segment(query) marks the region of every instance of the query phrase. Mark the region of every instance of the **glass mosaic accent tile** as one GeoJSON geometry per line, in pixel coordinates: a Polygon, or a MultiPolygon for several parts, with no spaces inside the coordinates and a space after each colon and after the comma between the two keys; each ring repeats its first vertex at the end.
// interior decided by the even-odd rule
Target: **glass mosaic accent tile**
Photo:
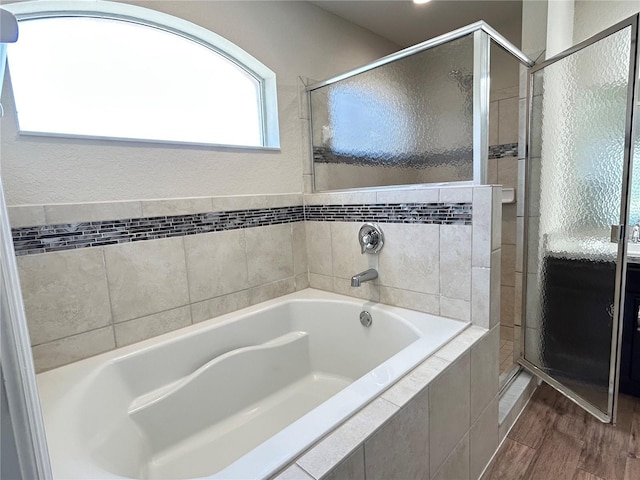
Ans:
{"type": "Polygon", "coordinates": [[[26,255],[66,250],[205,233],[306,221],[339,221],[396,223],[447,224],[471,225],[472,207],[470,203],[405,203],[397,204],[317,205],[303,207],[302,205],[284,207],[199,213],[186,215],[166,216],[46,225],[12,229],[13,238],[16,255],[26,255]]]}

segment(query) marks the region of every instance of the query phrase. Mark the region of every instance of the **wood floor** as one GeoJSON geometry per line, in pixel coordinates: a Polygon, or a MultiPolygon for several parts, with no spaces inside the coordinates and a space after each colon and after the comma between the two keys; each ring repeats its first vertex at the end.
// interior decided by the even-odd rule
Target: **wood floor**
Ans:
{"type": "Polygon", "coordinates": [[[603,424],[588,414],[544,383],[537,391],[510,432],[481,480],[599,480],[640,480],[640,399],[621,395],[617,426],[603,424]]]}

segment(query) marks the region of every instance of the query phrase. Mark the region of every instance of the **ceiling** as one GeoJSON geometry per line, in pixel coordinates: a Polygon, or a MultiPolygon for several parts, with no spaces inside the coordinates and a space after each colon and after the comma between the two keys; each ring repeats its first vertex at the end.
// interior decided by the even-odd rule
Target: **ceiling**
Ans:
{"type": "Polygon", "coordinates": [[[410,0],[362,0],[358,1],[344,0],[319,0],[312,3],[347,20],[371,31],[403,47],[407,47],[477,21],[484,20],[515,44],[520,45],[522,6],[522,0],[433,0],[425,4],[415,4],[410,0]]]}

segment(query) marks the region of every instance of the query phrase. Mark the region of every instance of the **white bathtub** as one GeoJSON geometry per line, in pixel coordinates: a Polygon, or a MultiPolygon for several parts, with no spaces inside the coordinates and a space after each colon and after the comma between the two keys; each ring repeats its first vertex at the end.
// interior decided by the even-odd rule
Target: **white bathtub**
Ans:
{"type": "Polygon", "coordinates": [[[308,289],[38,375],[38,382],[52,464],[55,479],[115,479],[119,478],[168,479],[201,478],[241,479],[268,478],[378,395],[469,324],[316,290],[308,289]],[[368,310],[374,319],[371,327],[364,327],[359,320],[360,311],[368,310]]]}

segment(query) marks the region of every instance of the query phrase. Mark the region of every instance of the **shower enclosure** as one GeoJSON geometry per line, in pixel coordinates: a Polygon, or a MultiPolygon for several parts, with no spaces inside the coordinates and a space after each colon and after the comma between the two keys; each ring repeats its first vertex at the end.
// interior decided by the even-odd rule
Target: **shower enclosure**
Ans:
{"type": "Polygon", "coordinates": [[[489,81],[489,47],[493,41],[529,68],[526,162],[523,247],[522,328],[519,363],[604,422],[614,421],[618,389],[621,325],[624,304],[630,172],[633,155],[633,127],[638,79],[638,16],[633,17],[537,66],[489,26],[479,22],[389,56],[364,67],[308,88],[315,191],[416,184],[481,184],[487,181],[489,81]]]}

